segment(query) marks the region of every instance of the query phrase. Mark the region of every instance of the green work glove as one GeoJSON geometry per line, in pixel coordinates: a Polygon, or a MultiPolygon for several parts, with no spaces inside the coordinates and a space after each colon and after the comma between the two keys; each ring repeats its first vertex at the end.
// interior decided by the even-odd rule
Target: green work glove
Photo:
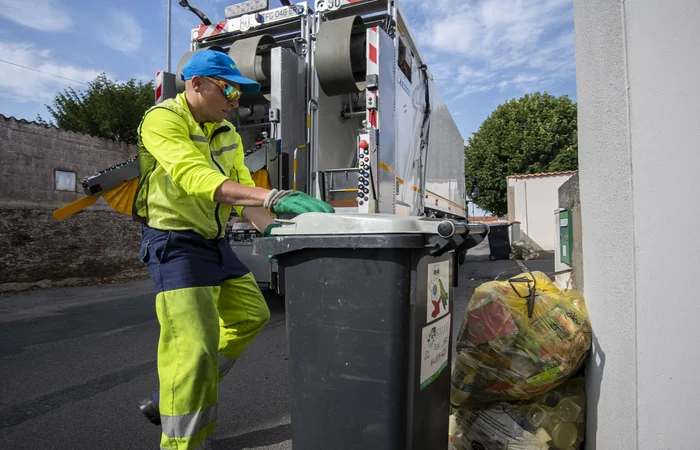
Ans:
{"type": "MultiPolygon", "coordinates": [[[[273,223],[269,225],[268,225],[264,231],[263,233],[263,237],[268,237],[270,236],[273,229],[283,226],[282,225],[281,223],[273,223]]],[[[276,259],[275,255],[270,254],[269,256],[268,254],[268,259],[276,259]]]]}
{"type": "Polygon", "coordinates": [[[268,237],[270,236],[273,229],[283,226],[282,225],[281,223],[273,223],[266,227],[266,228],[263,233],[263,237],[268,237]]]}
{"type": "Polygon", "coordinates": [[[301,214],[311,212],[334,213],[335,211],[333,207],[327,203],[316,199],[302,192],[293,190],[289,191],[280,191],[273,189],[265,200],[264,207],[275,214],[301,214]]]}

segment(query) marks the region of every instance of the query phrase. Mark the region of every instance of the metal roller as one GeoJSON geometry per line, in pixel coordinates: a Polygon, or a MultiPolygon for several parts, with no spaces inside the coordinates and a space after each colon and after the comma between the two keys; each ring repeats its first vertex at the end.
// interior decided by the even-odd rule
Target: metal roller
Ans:
{"type": "Polygon", "coordinates": [[[320,26],[316,41],[315,59],[316,69],[320,86],[326,95],[330,96],[354,93],[360,92],[366,88],[366,28],[360,15],[324,22],[320,26]]]}
{"type": "Polygon", "coordinates": [[[191,56],[195,53],[204,49],[197,49],[199,50],[190,51],[184,54],[180,60],[177,67],[176,74],[176,87],[177,93],[181,93],[185,91],[185,81],[181,79],[182,69],[191,56]]]}
{"type": "Polygon", "coordinates": [[[225,51],[222,47],[218,46],[211,46],[213,47],[204,48],[191,51],[185,53],[178,63],[177,69],[175,73],[176,77],[176,89],[179,94],[185,91],[185,81],[181,79],[182,69],[191,56],[197,52],[207,50],[213,50],[220,51],[225,53],[225,51]]]}
{"type": "Polygon", "coordinates": [[[229,55],[236,63],[243,76],[258,82],[261,86],[260,93],[263,95],[243,95],[241,99],[241,103],[246,104],[252,104],[270,100],[271,66],[271,50],[276,44],[275,39],[269,35],[263,35],[237,41],[232,44],[229,50],[229,55]]]}

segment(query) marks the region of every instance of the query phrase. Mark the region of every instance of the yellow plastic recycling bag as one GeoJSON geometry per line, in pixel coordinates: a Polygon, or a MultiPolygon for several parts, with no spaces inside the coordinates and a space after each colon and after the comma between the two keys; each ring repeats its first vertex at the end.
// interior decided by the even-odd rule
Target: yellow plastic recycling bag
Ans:
{"type": "Polygon", "coordinates": [[[483,408],[463,409],[450,416],[449,440],[456,450],[486,449],[491,450],[547,450],[554,449],[577,450],[581,448],[584,439],[586,398],[584,379],[581,375],[569,379],[557,388],[540,395],[529,401],[511,403],[507,402],[496,403],[483,408]]]}
{"type": "Polygon", "coordinates": [[[561,384],[581,367],[591,346],[591,323],[584,300],[579,292],[572,290],[560,291],[543,272],[532,272],[501,281],[486,282],[477,288],[470,301],[464,316],[457,343],[457,356],[452,376],[451,404],[454,408],[482,406],[503,401],[528,400],[561,384]]]}

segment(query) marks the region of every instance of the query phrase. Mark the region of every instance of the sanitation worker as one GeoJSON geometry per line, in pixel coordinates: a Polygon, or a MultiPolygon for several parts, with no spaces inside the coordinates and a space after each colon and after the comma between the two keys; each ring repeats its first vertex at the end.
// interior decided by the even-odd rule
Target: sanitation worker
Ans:
{"type": "Polygon", "coordinates": [[[259,90],[259,83],[243,77],[232,59],[225,52],[205,50],[193,54],[181,70],[186,84],[186,91],[153,107],[145,113],[138,131],[140,177],[133,207],[133,215],[143,223],[140,257],[155,284],[157,316],[160,324],[157,361],[160,391],[141,403],[140,410],[151,421],[162,426],[161,449],[208,449],[217,414],[218,384],[269,320],[270,312],[251,272],[237,257],[225,238],[225,229],[232,208],[266,235],[275,226],[268,211],[274,214],[299,214],[307,212],[335,212],[330,205],[298,191],[278,191],[256,187],[245,164],[241,138],[232,125],[225,119],[242,94],[259,90]]]}

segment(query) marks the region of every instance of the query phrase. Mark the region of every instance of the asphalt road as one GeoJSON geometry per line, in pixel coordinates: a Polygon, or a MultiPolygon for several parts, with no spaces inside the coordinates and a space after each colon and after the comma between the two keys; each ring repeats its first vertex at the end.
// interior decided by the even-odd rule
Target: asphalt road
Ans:
{"type": "MultiPolygon", "coordinates": [[[[14,450],[49,448],[53,450],[98,449],[157,449],[161,430],[147,421],[138,413],[138,402],[157,388],[156,353],[159,328],[155,315],[153,289],[150,279],[126,284],[64,289],[40,290],[0,296],[0,448],[14,450]]],[[[281,299],[271,296],[268,300],[272,315],[270,322],[221,384],[217,428],[213,449],[220,450],[264,449],[269,450],[291,449],[290,402],[288,392],[288,371],[286,358],[284,305],[281,299]]],[[[513,261],[488,261],[488,246],[482,245],[471,251],[465,266],[461,266],[459,286],[455,293],[455,338],[469,297],[476,286],[499,275],[515,275],[520,271],[513,261]]]]}

